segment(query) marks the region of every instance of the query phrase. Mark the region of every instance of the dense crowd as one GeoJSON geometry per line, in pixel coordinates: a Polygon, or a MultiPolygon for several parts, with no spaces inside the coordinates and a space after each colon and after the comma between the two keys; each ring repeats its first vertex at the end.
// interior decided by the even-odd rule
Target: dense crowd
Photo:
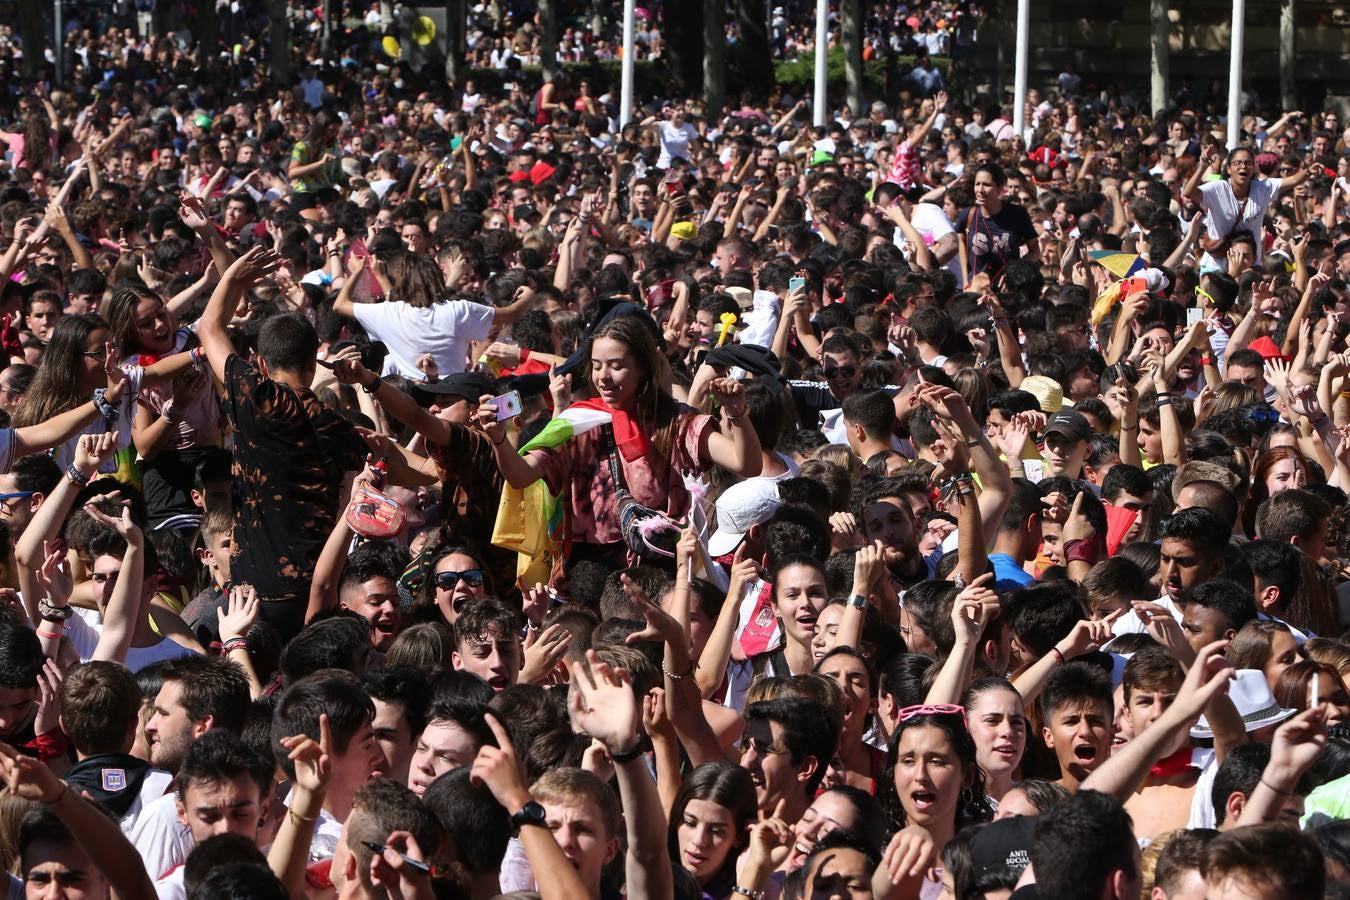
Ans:
{"type": "MultiPolygon", "coordinates": [[[[257,898],[901,900],[912,898],[1309,898],[1350,896],[1350,429],[1350,135],[1336,113],[1248,111],[1237,147],[1205,100],[1147,114],[1123,100],[1088,99],[1072,68],[1030,96],[1024,134],[990,97],[951,97],[931,56],[960,56],[965,5],[886,10],[872,53],[907,53],[890,34],[940,32],[895,94],[811,128],[805,100],[747,95],[717,113],[675,96],[647,96],[620,129],[616,86],[560,79],[540,87],[430,86],[364,43],[330,66],[306,43],[294,86],[273,88],[255,43],[205,61],[186,43],[104,24],[73,33],[64,88],[18,79],[15,35],[0,33],[0,237],[0,857],[13,898],[257,898]]],[[[470,15],[508,21],[495,4],[470,15]]]]}

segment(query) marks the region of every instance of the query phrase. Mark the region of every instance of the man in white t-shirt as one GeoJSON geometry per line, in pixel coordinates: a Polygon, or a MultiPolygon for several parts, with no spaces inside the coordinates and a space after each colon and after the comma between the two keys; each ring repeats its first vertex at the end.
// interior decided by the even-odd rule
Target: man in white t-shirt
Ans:
{"type": "MultiPolygon", "coordinates": [[[[892,195],[896,204],[923,239],[937,265],[947,267],[959,276],[958,240],[955,230],[940,206],[919,200],[926,192],[926,188],[916,185],[901,193],[894,193],[894,186],[887,186],[877,191],[877,202],[884,207],[892,195]]],[[[897,227],[893,239],[896,246],[902,248],[906,240],[903,231],[897,227]]]]}

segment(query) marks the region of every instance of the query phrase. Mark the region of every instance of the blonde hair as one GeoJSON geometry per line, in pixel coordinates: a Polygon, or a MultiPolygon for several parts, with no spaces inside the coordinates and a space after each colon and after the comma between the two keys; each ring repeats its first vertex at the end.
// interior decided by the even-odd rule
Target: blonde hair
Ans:
{"type": "Polygon", "coordinates": [[[1343,678],[1350,673],[1350,645],[1337,639],[1321,637],[1315,637],[1307,640],[1301,647],[1301,653],[1308,660],[1324,664],[1336,670],[1343,678]]]}
{"type": "Polygon", "coordinates": [[[858,476],[861,463],[850,447],[844,444],[830,444],[818,448],[812,455],[813,459],[834,464],[847,472],[851,481],[858,476]]]}
{"type": "Polygon", "coordinates": [[[539,803],[575,804],[581,802],[591,802],[599,809],[602,821],[607,831],[606,838],[619,838],[623,834],[619,804],[613,790],[596,776],[579,768],[571,767],[560,767],[548,771],[533,783],[530,788],[531,796],[539,803]]]}

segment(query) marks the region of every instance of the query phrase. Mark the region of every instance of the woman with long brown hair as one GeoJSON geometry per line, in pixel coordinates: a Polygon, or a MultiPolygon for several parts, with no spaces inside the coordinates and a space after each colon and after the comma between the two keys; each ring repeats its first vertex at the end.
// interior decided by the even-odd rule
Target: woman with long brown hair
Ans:
{"type": "Polygon", "coordinates": [[[1309,479],[1306,459],[1300,451],[1293,447],[1279,446],[1262,453],[1253,463],[1250,481],[1250,492],[1242,514],[1244,530],[1249,537],[1255,537],[1256,516],[1260,506],[1273,495],[1285,490],[1303,488],[1309,479]]]}
{"type": "Polygon", "coordinates": [[[758,438],[747,418],[744,390],[738,382],[725,378],[715,379],[710,388],[722,410],[719,420],[677,402],[670,392],[671,372],[651,326],[635,315],[619,315],[597,328],[589,342],[583,363],[593,399],[585,405],[613,416],[613,425],[588,431],[555,448],[532,450],[522,457],[506,440],[506,421],[498,421],[496,408],[486,396],[474,416],[474,425],[489,437],[505,480],[520,490],[544,477],[550,489],[565,498],[571,521],[573,560],[587,556],[624,557],[624,542],[614,484],[610,473],[604,432],[611,427],[618,466],[627,489],[636,502],[678,521],[688,513],[691,501],[682,474],[699,474],[716,464],[741,477],[758,476],[762,460],[758,438]]]}

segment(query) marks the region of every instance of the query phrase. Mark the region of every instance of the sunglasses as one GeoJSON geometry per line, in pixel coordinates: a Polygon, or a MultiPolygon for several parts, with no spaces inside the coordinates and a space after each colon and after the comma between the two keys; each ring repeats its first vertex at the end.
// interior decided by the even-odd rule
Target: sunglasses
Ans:
{"type": "Polygon", "coordinates": [[[823,375],[828,381],[837,378],[849,379],[855,376],[857,369],[853,366],[836,367],[826,368],[821,371],[823,375]]]}
{"type": "Polygon", "coordinates": [[[905,707],[898,712],[898,722],[903,723],[920,716],[943,715],[949,715],[960,716],[964,723],[966,716],[966,710],[962,706],[951,704],[922,704],[905,707]]]}
{"type": "Polygon", "coordinates": [[[438,589],[451,590],[462,580],[472,587],[480,587],[484,582],[484,572],[480,569],[471,569],[462,571],[445,571],[435,574],[435,584],[438,589]]]}

